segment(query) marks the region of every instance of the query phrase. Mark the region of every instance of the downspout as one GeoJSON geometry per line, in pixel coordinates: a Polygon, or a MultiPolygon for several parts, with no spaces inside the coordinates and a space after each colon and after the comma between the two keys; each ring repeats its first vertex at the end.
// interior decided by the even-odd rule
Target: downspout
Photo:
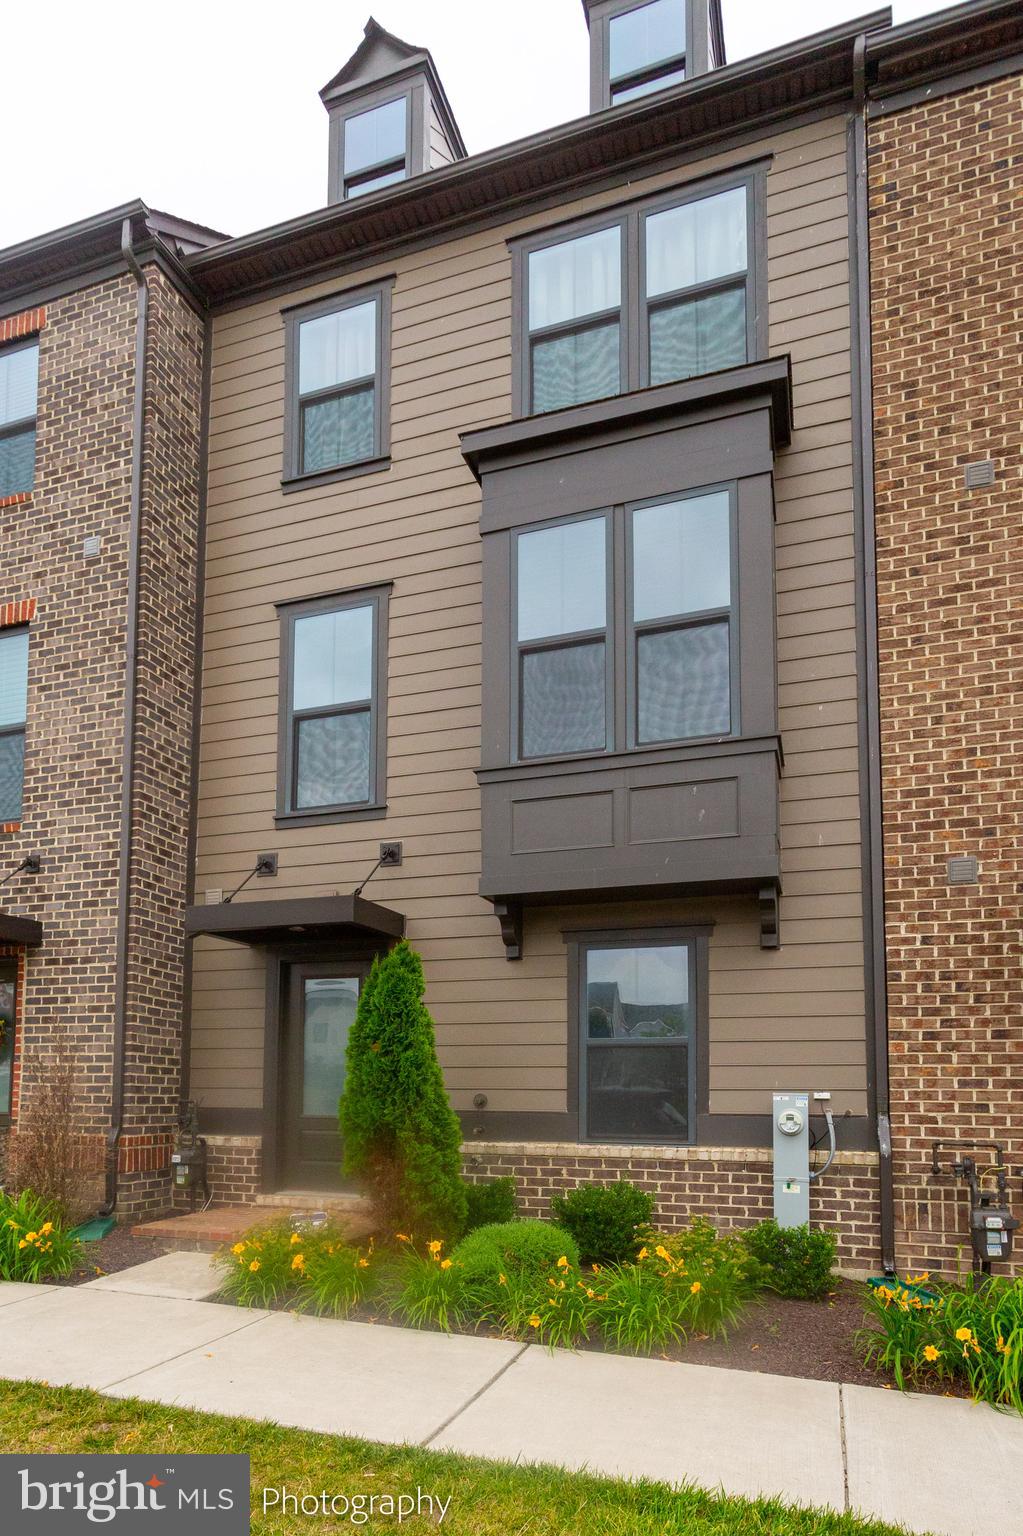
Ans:
{"type": "Polygon", "coordinates": [[[125,688],[115,959],[115,978],[110,1126],[107,1135],[105,1162],[105,1200],[100,1215],[113,1215],[117,1204],[119,1146],[123,1124],[128,980],[128,929],[132,848],[132,818],[134,793],[138,631],[139,623],[140,551],[146,355],[149,294],[147,280],[133,250],[131,217],[122,222],[121,254],[137,285],[134,388],[130,488],[128,569],[126,603],[125,688]]]}
{"type": "Polygon", "coordinates": [[[896,1272],[893,1170],[891,1137],[884,883],[875,499],[874,474],[869,228],[867,153],[866,33],[855,39],[853,57],[854,107],[851,150],[853,177],[853,251],[855,271],[852,293],[855,344],[852,350],[854,415],[858,423],[858,443],[854,433],[854,455],[858,460],[857,558],[860,568],[857,597],[862,645],[859,685],[860,703],[866,728],[860,737],[861,814],[864,820],[865,866],[864,904],[866,989],[873,1034],[874,1101],[879,1153],[880,1234],[883,1269],[888,1276],[896,1272]]]}

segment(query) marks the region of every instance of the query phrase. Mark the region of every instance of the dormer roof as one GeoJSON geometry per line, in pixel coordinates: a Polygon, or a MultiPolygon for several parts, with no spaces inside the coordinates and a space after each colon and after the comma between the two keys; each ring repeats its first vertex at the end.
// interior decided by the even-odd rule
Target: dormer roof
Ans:
{"type": "Polygon", "coordinates": [[[423,73],[428,79],[431,96],[441,118],[448,141],[457,158],[465,158],[466,149],[429,49],[410,44],[386,30],[371,16],[365,24],[363,40],[348,60],[320,91],[320,97],[328,111],[343,101],[391,82],[405,79],[417,73],[423,73]]]}

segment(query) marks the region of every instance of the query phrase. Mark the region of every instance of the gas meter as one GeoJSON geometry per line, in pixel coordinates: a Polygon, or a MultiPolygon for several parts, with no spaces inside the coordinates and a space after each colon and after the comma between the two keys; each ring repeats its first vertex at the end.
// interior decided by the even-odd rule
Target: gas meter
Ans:
{"type": "MultiPolygon", "coordinates": [[[[970,1198],[969,1227],[976,1268],[987,1274],[992,1262],[1003,1262],[1011,1256],[1013,1235],[1019,1224],[1008,1203],[1007,1175],[1001,1147],[996,1144],[988,1144],[995,1155],[995,1162],[978,1172],[975,1159],[964,1155],[951,1164],[951,1175],[966,1181],[970,1198]],[[995,1174],[995,1187],[985,1189],[981,1181],[989,1174],[995,1174]]],[[[937,1142],[933,1146],[932,1170],[935,1176],[941,1177],[940,1152],[942,1146],[954,1146],[958,1144],[937,1142]]]]}
{"type": "Polygon", "coordinates": [[[207,1144],[205,1138],[198,1135],[198,1104],[190,1100],[179,1118],[179,1128],[171,1158],[174,1189],[189,1192],[191,1209],[195,1207],[197,1190],[201,1189],[207,1200],[209,1194],[207,1178],[207,1144]]]}

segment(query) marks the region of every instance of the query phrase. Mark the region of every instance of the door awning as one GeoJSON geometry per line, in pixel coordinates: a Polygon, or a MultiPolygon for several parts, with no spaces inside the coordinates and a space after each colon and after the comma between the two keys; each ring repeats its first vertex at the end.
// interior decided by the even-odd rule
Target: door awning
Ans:
{"type": "Polygon", "coordinates": [[[0,910],[0,943],[31,946],[36,946],[42,943],[43,933],[42,924],[35,920],[17,916],[0,910]]]}
{"type": "Polygon", "coordinates": [[[355,895],[329,896],[197,905],[186,908],[185,931],[187,936],[207,935],[254,946],[294,945],[313,941],[360,942],[396,939],[404,935],[405,919],[403,914],[355,895]]]}

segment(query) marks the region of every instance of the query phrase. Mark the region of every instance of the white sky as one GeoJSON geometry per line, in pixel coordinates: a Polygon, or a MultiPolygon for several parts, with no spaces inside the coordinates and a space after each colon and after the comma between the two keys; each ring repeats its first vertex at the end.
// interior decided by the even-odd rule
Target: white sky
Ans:
{"type": "MultiPolygon", "coordinates": [[[[0,143],[5,144],[0,248],[140,196],[151,206],[238,235],[323,206],[326,194],[327,118],[316,93],[358,46],[370,8],[380,24],[412,44],[430,47],[470,154],[583,115],[587,110],[587,33],[580,0],[292,0],[181,0],[140,6],[137,0],[37,0],[37,4],[7,4],[3,24],[4,77],[0,100],[0,143]]],[[[723,0],[727,49],[730,62],[833,25],[870,10],[872,0],[723,0]]],[[[893,0],[896,23],[943,8],[938,0],[893,0]]]]}

